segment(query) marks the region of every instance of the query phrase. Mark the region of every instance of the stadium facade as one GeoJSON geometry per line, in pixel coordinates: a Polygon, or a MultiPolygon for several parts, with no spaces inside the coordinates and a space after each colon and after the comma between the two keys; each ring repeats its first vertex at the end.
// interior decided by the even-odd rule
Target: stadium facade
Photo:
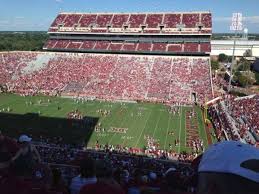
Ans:
{"type": "Polygon", "coordinates": [[[68,51],[99,52],[111,52],[153,54],[179,54],[202,55],[209,54],[211,50],[210,42],[212,25],[211,20],[211,14],[208,12],[192,12],[190,13],[133,13],[129,14],[113,13],[60,13],[52,24],[49,30],[50,39],[44,47],[44,49],[57,51],[64,50],[68,51]]]}
{"type": "MultiPolygon", "coordinates": [[[[255,57],[259,57],[259,41],[251,40],[238,40],[236,43],[235,55],[236,57],[240,57],[244,55],[244,54],[247,50],[251,50],[252,52],[252,56],[255,57]]],[[[212,48],[211,52],[211,56],[217,56],[222,53],[223,53],[230,56],[233,54],[233,49],[234,41],[232,40],[212,40],[211,42],[212,48]]]]}

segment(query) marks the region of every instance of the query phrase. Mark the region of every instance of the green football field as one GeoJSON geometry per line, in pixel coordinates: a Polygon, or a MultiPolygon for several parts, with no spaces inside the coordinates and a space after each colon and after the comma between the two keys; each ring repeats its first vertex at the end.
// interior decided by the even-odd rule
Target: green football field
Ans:
{"type": "Polygon", "coordinates": [[[173,114],[168,112],[168,107],[162,104],[140,103],[131,103],[92,101],[78,103],[72,99],[57,97],[38,96],[34,97],[23,97],[11,94],[0,94],[0,129],[4,133],[16,138],[23,133],[30,135],[35,139],[41,135],[45,138],[58,137],[62,137],[65,142],[72,143],[85,143],[89,147],[94,147],[97,140],[102,144],[120,145],[138,148],[143,148],[147,143],[145,136],[152,137],[159,145],[161,149],[169,149],[169,144],[172,144],[172,149],[178,152],[183,151],[191,151],[186,145],[186,112],[194,109],[197,115],[198,129],[198,133],[207,148],[208,143],[201,111],[198,107],[185,107],[181,106],[179,109],[179,114],[173,114]],[[97,132],[93,128],[86,125],[77,125],[67,120],[67,114],[77,109],[84,116],[95,122],[94,125],[99,125],[106,130],[97,132]],[[106,116],[100,115],[97,110],[106,110],[111,112],[106,116]],[[114,132],[110,130],[112,128],[124,128],[123,133],[114,132]],[[175,146],[175,139],[180,141],[179,145],[175,146]]]}

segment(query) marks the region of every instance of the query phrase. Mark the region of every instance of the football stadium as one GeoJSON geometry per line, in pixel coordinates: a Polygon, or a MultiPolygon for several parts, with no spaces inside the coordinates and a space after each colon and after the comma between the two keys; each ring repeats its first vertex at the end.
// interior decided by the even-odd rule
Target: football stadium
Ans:
{"type": "Polygon", "coordinates": [[[8,133],[16,133],[19,128],[36,137],[43,133],[49,136],[60,134],[70,143],[82,143],[91,148],[106,144],[115,146],[132,148],[134,152],[145,153],[146,149],[151,148],[166,150],[170,148],[178,154],[184,151],[191,153],[193,149],[201,151],[212,143],[211,132],[204,125],[204,116],[202,108],[206,100],[213,98],[209,55],[210,51],[211,21],[211,13],[206,12],[198,13],[146,13],[138,14],[98,13],[94,14],[74,13],[60,13],[49,28],[50,37],[44,46],[45,52],[26,52],[2,53],[3,68],[12,66],[12,72],[8,69],[2,69],[9,74],[4,74],[1,80],[5,88],[15,94],[1,95],[1,108],[15,114],[26,117],[30,114],[35,120],[40,129],[35,130],[31,122],[31,127],[24,123],[24,128],[20,125],[4,126],[8,133]],[[81,122],[79,125],[69,121],[59,126],[44,121],[46,117],[51,118],[75,119],[81,122]],[[89,126],[89,118],[95,121],[94,126],[89,126]],[[183,27],[179,28],[180,23],[183,27]]]}
{"type": "MultiPolygon", "coordinates": [[[[48,36],[41,51],[0,51],[0,190],[4,194],[12,194],[16,193],[29,194],[47,193],[54,194],[121,193],[216,193],[256,193],[259,187],[258,161],[259,129],[259,94],[250,94],[239,97],[226,90],[229,81],[215,75],[211,59],[212,22],[213,16],[210,11],[176,12],[130,12],[126,13],[112,12],[66,12],[60,11],[52,21],[47,32],[48,36]],[[229,192],[224,185],[230,179],[229,192]]],[[[239,85],[232,85],[232,91],[238,89],[239,85]]]]}

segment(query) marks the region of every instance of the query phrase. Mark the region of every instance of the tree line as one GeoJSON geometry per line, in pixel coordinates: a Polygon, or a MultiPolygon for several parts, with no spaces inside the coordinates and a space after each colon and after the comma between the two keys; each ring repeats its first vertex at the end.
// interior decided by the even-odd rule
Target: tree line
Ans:
{"type": "Polygon", "coordinates": [[[0,32],[0,51],[21,51],[19,50],[26,51],[41,51],[44,44],[48,38],[48,34],[45,32],[0,32]]]}
{"type": "MultiPolygon", "coordinates": [[[[247,50],[244,54],[245,55],[238,60],[239,61],[235,60],[234,62],[233,73],[233,81],[237,83],[239,86],[244,87],[250,86],[254,84],[259,86],[259,73],[254,70],[250,61],[247,60],[246,57],[250,57],[253,55],[252,54],[251,50],[247,50]]],[[[222,73],[220,74],[227,72],[225,71],[230,71],[230,65],[228,68],[223,64],[231,64],[232,58],[231,56],[228,56],[223,53],[219,55],[217,60],[212,60],[211,63],[211,67],[214,72],[217,71],[222,73]]]]}

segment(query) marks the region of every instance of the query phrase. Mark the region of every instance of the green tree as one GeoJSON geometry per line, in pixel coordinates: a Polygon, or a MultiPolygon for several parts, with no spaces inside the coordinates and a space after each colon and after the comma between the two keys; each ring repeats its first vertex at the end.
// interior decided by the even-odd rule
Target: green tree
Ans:
{"type": "Polygon", "coordinates": [[[249,71],[250,70],[250,66],[251,66],[249,61],[245,60],[246,59],[241,59],[240,64],[239,62],[237,70],[240,71],[249,71]]]}
{"type": "Polygon", "coordinates": [[[232,56],[227,56],[227,61],[225,62],[232,62],[232,56]]]}
{"type": "Polygon", "coordinates": [[[28,51],[35,50],[41,50],[44,43],[48,38],[48,34],[45,32],[22,32],[18,33],[10,32],[0,32],[0,51],[4,51],[21,50],[28,51]]]}
{"type": "Polygon", "coordinates": [[[237,82],[243,87],[248,87],[246,86],[251,85],[255,83],[256,82],[254,73],[250,71],[251,72],[242,72],[236,71],[238,72],[235,72],[233,80],[237,82]]]}
{"type": "Polygon", "coordinates": [[[219,68],[219,62],[217,61],[212,60],[211,62],[211,66],[212,70],[218,70],[219,68]]]}
{"type": "Polygon", "coordinates": [[[227,62],[228,58],[228,56],[223,53],[221,53],[220,55],[219,53],[218,60],[220,62],[227,62]]]}
{"type": "Polygon", "coordinates": [[[255,72],[255,76],[256,84],[259,85],[259,73],[257,72],[255,72]]]}

